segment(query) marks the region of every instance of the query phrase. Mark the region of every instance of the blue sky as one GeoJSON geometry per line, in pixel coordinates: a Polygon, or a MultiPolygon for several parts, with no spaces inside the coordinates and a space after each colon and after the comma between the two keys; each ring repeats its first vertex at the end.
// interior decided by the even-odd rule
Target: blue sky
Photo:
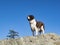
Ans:
{"type": "Polygon", "coordinates": [[[2,39],[6,38],[6,35],[8,35],[9,30],[12,29],[18,32],[19,32],[20,37],[27,36],[31,36],[32,34],[29,24],[29,22],[27,20],[27,16],[30,14],[32,14],[36,17],[34,18],[40,21],[44,22],[45,26],[45,33],[55,33],[60,35],[60,0],[0,0],[0,39],[2,39]]]}

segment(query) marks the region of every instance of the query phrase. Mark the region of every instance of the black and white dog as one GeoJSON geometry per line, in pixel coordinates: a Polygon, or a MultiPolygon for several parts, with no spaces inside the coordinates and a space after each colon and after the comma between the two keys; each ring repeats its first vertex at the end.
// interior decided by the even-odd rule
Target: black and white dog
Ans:
{"type": "Polygon", "coordinates": [[[36,21],[33,15],[28,15],[28,17],[27,18],[30,24],[30,26],[32,31],[33,37],[34,35],[34,30],[36,32],[36,36],[37,35],[42,32],[44,35],[44,24],[42,22],[38,21],[36,21]]]}

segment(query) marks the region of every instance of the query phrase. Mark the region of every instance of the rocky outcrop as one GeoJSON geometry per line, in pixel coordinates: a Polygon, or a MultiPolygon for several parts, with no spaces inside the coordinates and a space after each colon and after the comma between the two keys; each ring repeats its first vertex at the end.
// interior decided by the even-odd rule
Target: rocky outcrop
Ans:
{"type": "Polygon", "coordinates": [[[31,36],[23,37],[15,39],[10,39],[0,40],[0,45],[60,45],[60,36],[52,33],[47,34],[35,36],[31,36]]]}

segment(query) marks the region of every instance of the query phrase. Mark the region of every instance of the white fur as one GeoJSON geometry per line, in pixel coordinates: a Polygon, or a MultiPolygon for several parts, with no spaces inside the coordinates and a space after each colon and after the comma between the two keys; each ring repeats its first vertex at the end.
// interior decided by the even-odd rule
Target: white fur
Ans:
{"type": "Polygon", "coordinates": [[[36,34],[37,36],[39,32],[39,29],[36,27],[35,26],[36,34]]]}
{"type": "Polygon", "coordinates": [[[36,24],[36,23],[35,19],[34,19],[30,21],[31,27],[34,31],[36,24]]]}
{"type": "Polygon", "coordinates": [[[36,22],[34,18],[33,20],[30,21],[31,27],[32,29],[36,31],[36,35],[38,35],[39,30],[36,26],[36,22]]]}

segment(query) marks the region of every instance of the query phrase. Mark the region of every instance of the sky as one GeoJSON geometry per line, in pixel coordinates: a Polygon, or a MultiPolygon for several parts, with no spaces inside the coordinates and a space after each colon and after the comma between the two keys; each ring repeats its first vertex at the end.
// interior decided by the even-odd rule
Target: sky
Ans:
{"type": "Polygon", "coordinates": [[[59,35],[60,35],[60,0],[0,0],[0,39],[8,38],[5,36],[8,35],[9,31],[9,30],[13,30],[18,32],[20,37],[31,36],[32,36],[32,34],[29,23],[27,19],[27,16],[31,14],[34,15],[35,19],[39,21],[42,21],[45,25],[45,34],[48,33],[55,33],[59,35]]]}

